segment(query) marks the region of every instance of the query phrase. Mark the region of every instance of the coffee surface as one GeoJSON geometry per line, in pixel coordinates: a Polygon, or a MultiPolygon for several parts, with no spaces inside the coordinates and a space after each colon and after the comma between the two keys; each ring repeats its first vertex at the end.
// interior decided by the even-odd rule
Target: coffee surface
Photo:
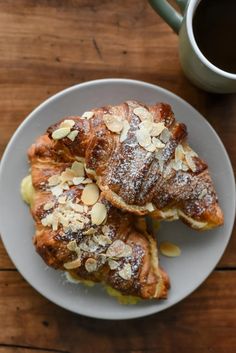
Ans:
{"type": "Polygon", "coordinates": [[[232,73],[236,73],[236,0],[202,0],[198,6],[194,15],[193,22],[193,31],[196,42],[200,50],[207,59],[214,65],[223,70],[232,73]]]}

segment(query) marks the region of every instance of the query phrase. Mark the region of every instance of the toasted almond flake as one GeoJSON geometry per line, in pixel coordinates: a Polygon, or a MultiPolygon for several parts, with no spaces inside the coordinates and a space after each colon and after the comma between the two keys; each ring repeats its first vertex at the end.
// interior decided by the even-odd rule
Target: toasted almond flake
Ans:
{"type": "Polygon", "coordinates": [[[72,142],[74,141],[78,134],[78,131],[74,130],[70,132],[67,136],[72,142]]]}
{"type": "Polygon", "coordinates": [[[67,196],[65,195],[61,196],[58,198],[58,203],[61,204],[65,204],[67,199],[67,196]]]}
{"type": "Polygon", "coordinates": [[[121,257],[125,250],[125,243],[123,241],[119,240],[115,240],[109,247],[106,252],[107,256],[112,257],[121,257]]]}
{"type": "Polygon", "coordinates": [[[85,159],[84,157],[77,156],[74,158],[78,161],[83,163],[84,165],[85,159]]]}
{"type": "Polygon", "coordinates": [[[51,190],[52,194],[57,197],[61,195],[63,193],[63,189],[61,185],[58,185],[51,188],[51,190]]]}
{"type": "Polygon", "coordinates": [[[170,167],[177,171],[182,170],[183,166],[183,162],[180,160],[176,160],[178,161],[173,160],[172,162],[171,160],[170,167]]]}
{"type": "Polygon", "coordinates": [[[68,119],[64,120],[60,125],[60,128],[70,128],[70,129],[75,125],[75,121],[70,119],[68,119]]]}
{"type": "Polygon", "coordinates": [[[96,177],[96,174],[95,170],[92,169],[87,167],[88,166],[84,165],[84,170],[85,168],[86,173],[89,177],[91,175],[95,177],[96,177]]]}
{"type": "Polygon", "coordinates": [[[125,247],[125,248],[122,254],[122,257],[128,257],[132,255],[132,247],[131,246],[126,244],[125,247]]]}
{"type": "Polygon", "coordinates": [[[46,227],[47,225],[48,227],[48,221],[46,216],[45,218],[41,219],[41,224],[46,227]]]}
{"type": "Polygon", "coordinates": [[[80,267],[81,266],[81,262],[80,258],[77,258],[77,259],[70,262],[64,263],[64,268],[66,268],[68,270],[80,267]]]}
{"type": "Polygon", "coordinates": [[[190,154],[188,153],[186,153],[185,156],[186,161],[190,169],[194,172],[196,172],[197,169],[195,164],[190,154]]]}
{"type": "Polygon", "coordinates": [[[122,130],[124,126],[124,122],[122,118],[116,115],[106,114],[104,114],[103,119],[104,122],[107,128],[111,131],[119,134],[122,130]]]}
{"type": "Polygon", "coordinates": [[[141,121],[146,120],[148,120],[153,121],[153,117],[152,115],[146,108],[142,107],[138,107],[133,110],[134,114],[138,116],[139,117],[141,121]]]}
{"type": "Polygon", "coordinates": [[[99,245],[104,246],[105,246],[112,243],[111,239],[108,236],[101,234],[98,235],[93,237],[95,242],[97,242],[99,245]]]}
{"type": "Polygon", "coordinates": [[[82,184],[89,184],[94,182],[89,178],[85,178],[82,182],[82,184]]]}
{"type": "Polygon", "coordinates": [[[169,257],[176,257],[180,256],[181,252],[180,248],[176,245],[170,242],[162,242],[160,245],[160,250],[162,254],[163,255],[169,257]]]}
{"type": "Polygon", "coordinates": [[[74,177],[72,180],[74,185],[78,185],[83,183],[83,185],[85,180],[84,177],[74,177]]]}
{"type": "Polygon", "coordinates": [[[48,202],[44,205],[43,209],[46,211],[52,209],[54,207],[54,203],[52,202],[48,202]]]}
{"type": "Polygon", "coordinates": [[[126,120],[125,119],[123,123],[123,127],[120,137],[120,141],[121,143],[125,141],[127,138],[128,132],[130,128],[130,125],[128,121],[126,120]]]}
{"type": "Polygon", "coordinates": [[[163,143],[166,143],[170,140],[171,134],[167,128],[163,129],[163,130],[159,138],[160,138],[163,143]]]}
{"type": "Polygon", "coordinates": [[[53,176],[49,177],[48,182],[49,186],[55,186],[59,184],[60,182],[60,176],[58,175],[51,175],[53,176]]]}
{"type": "Polygon", "coordinates": [[[88,258],[85,263],[85,267],[87,271],[87,272],[91,273],[89,272],[95,272],[97,269],[97,262],[96,260],[92,258],[88,258]]]}
{"type": "Polygon", "coordinates": [[[151,203],[147,203],[146,205],[146,209],[150,212],[153,212],[155,209],[154,205],[150,202],[151,203]]]}
{"type": "Polygon", "coordinates": [[[155,146],[157,148],[164,148],[165,146],[165,144],[160,141],[157,137],[152,137],[152,142],[155,146]]]}
{"type": "Polygon", "coordinates": [[[186,171],[190,168],[184,163],[182,163],[182,170],[184,171],[186,171]]]}
{"type": "Polygon", "coordinates": [[[146,146],[145,145],[145,149],[149,152],[154,152],[156,150],[156,146],[152,143],[150,145],[146,146]]]}
{"type": "Polygon", "coordinates": [[[163,122],[159,122],[161,123],[154,123],[152,124],[152,128],[150,132],[150,135],[154,137],[156,137],[160,135],[165,128],[165,126],[163,122]]]}
{"type": "Polygon", "coordinates": [[[84,207],[81,205],[75,203],[71,203],[71,208],[75,211],[79,213],[83,213],[84,211],[84,207]]]}
{"type": "Polygon", "coordinates": [[[86,205],[94,205],[97,201],[99,197],[99,190],[98,186],[94,183],[90,183],[92,184],[87,184],[84,189],[82,193],[81,198],[82,202],[86,205]]]}
{"type": "Polygon", "coordinates": [[[55,215],[53,215],[52,226],[53,231],[54,231],[58,230],[59,222],[59,220],[57,216],[55,215]]]}
{"type": "Polygon", "coordinates": [[[83,113],[82,118],[84,119],[88,119],[88,120],[92,118],[94,116],[94,112],[90,111],[87,111],[83,113]]]}
{"type": "Polygon", "coordinates": [[[149,131],[143,128],[136,131],[136,137],[138,142],[140,146],[145,148],[150,145],[152,141],[151,142],[151,138],[148,132],[149,131]]]}
{"type": "Polygon", "coordinates": [[[85,235],[93,235],[95,233],[95,229],[94,228],[90,228],[82,233],[85,235]]]}
{"type": "Polygon", "coordinates": [[[76,240],[74,240],[70,241],[67,245],[67,249],[71,251],[77,251],[78,249],[77,243],[76,240]]]}
{"type": "Polygon", "coordinates": [[[139,128],[141,129],[143,128],[148,131],[149,135],[152,130],[153,126],[153,122],[150,120],[145,120],[143,121],[139,124],[139,128]]]}
{"type": "Polygon", "coordinates": [[[111,270],[117,269],[119,267],[119,263],[116,261],[112,259],[108,259],[108,264],[111,270]]]}
{"type": "Polygon", "coordinates": [[[76,177],[84,177],[85,173],[84,171],[84,167],[83,163],[76,161],[74,162],[73,163],[71,167],[71,170],[74,172],[76,177]]]}
{"type": "Polygon", "coordinates": [[[70,133],[71,129],[69,127],[65,127],[63,128],[59,128],[52,133],[52,137],[54,140],[58,140],[61,139],[65,137],[70,133]]]}
{"type": "Polygon", "coordinates": [[[175,161],[177,162],[179,160],[183,161],[185,157],[185,155],[184,150],[182,145],[181,144],[177,146],[175,150],[175,161]]]}
{"type": "Polygon", "coordinates": [[[118,272],[119,276],[124,279],[127,280],[131,279],[132,273],[131,265],[128,263],[129,264],[125,264],[123,268],[118,272]]]}
{"type": "Polygon", "coordinates": [[[109,235],[110,231],[110,227],[106,225],[105,224],[102,228],[102,233],[105,235],[109,235]]]}
{"type": "Polygon", "coordinates": [[[62,189],[65,190],[69,190],[69,185],[66,183],[65,183],[61,185],[62,189]]]}
{"type": "Polygon", "coordinates": [[[66,170],[62,172],[60,178],[62,183],[65,183],[69,181],[72,181],[75,176],[75,174],[73,170],[69,168],[66,168],[66,170]]]}
{"type": "MultiPolygon", "coordinates": [[[[107,215],[107,211],[105,205],[101,203],[97,203],[92,207],[91,212],[91,219],[92,223],[98,225],[102,224],[105,219],[106,219],[107,215]]],[[[87,185],[92,185],[90,184],[89,184],[87,185]]]]}

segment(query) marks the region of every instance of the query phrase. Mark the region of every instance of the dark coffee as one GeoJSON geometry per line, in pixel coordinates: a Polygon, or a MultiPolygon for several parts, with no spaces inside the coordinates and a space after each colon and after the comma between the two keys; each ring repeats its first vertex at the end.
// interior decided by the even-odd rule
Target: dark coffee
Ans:
{"type": "Polygon", "coordinates": [[[202,0],[198,6],[194,15],[193,22],[193,30],[196,42],[200,50],[203,54],[212,64],[225,71],[232,73],[236,73],[236,0],[202,0]]]}

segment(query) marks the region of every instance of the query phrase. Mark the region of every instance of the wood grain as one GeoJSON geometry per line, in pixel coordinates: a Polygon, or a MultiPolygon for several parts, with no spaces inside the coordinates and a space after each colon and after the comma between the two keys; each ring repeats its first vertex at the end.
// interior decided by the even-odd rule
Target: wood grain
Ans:
{"type": "Polygon", "coordinates": [[[146,318],[124,322],[120,321],[100,321],[79,316],[59,308],[37,294],[21,277],[17,272],[6,272],[0,273],[0,307],[1,313],[4,318],[4,329],[0,331],[0,341],[10,345],[30,346],[69,352],[105,353],[120,352],[149,352],[153,353],[160,352],[201,352],[234,353],[232,347],[236,347],[236,338],[235,334],[236,326],[236,273],[225,272],[216,272],[201,286],[199,290],[173,308],[146,318]],[[215,345],[217,338],[217,348],[215,345]]]}
{"type": "MultiPolygon", "coordinates": [[[[204,115],[217,131],[226,147],[235,171],[236,165],[236,146],[235,142],[236,122],[236,96],[208,94],[194,87],[184,76],[181,70],[178,58],[178,38],[171,30],[153,11],[146,0],[109,0],[0,0],[0,158],[9,139],[19,124],[39,103],[60,90],[74,84],[93,79],[109,77],[124,77],[142,80],[159,85],[172,91],[186,100],[204,115]]],[[[68,312],[54,305],[35,292],[21,277],[8,257],[0,241],[0,353],[31,352],[78,353],[176,353],[174,352],[232,353],[236,352],[236,270],[236,230],[234,230],[230,243],[217,269],[197,291],[176,306],[156,315],[143,319],[121,322],[111,322],[88,319],[68,312]]]]}

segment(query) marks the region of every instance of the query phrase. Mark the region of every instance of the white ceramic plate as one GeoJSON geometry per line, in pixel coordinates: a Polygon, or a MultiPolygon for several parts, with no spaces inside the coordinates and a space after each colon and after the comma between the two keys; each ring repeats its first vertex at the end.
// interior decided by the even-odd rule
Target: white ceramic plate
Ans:
{"type": "Polygon", "coordinates": [[[39,292],[53,302],[65,308],[77,313],[92,317],[108,319],[123,319],[134,318],[156,313],[173,305],[188,295],[200,285],[214,268],[222,255],[229,240],[231,234],[235,213],[235,184],[232,168],[225,149],[217,134],[204,118],[186,102],[172,93],[157,86],[142,82],[122,79],[106,79],[80,84],[65,90],[50,98],[33,111],[17,130],[8,145],[1,163],[0,176],[0,229],[5,246],[13,262],[25,279],[39,292]],[[115,299],[109,297],[101,287],[86,288],[82,285],[68,283],[60,272],[47,268],[39,256],[35,252],[31,239],[34,232],[33,222],[27,206],[22,202],[19,191],[21,179],[28,173],[26,151],[38,135],[42,134],[48,126],[65,116],[80,114],[89,109],[103,105],[119,103],[128,99],[135,99],[148,104],[163,101],[171,104],[177,119],[187,124],[190,144],[208,163],[225,216],[225,225],[215,230],[199,233],[178,222],[168,223],[162,222],[158,237],[159,241],[168,240],[178,244],[182,250],[182,255],[177,258],[160,258],[161,264],[170,275],[171,289],[167,300],[156,302],[152,301],[128,306],[117,303],[115,299]]]}

